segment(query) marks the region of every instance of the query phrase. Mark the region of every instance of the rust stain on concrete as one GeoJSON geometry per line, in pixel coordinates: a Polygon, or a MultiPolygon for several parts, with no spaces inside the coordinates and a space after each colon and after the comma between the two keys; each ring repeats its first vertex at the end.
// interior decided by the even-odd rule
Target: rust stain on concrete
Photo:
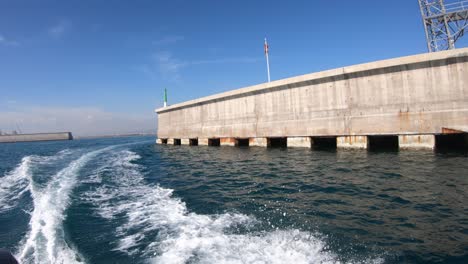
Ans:
{"type": "Polygon", "coordinates": [[[230,143],[234,144],[235,143],[235,139],[233,138],[221,138],[220,141],[222,143],[230,143]]]}
{"type": "Polygon", "coordinates": [[[442,134],[460,134],[465,132],[462,131],[453,129],[445,128],[443,126],[442,130],[442,134]]]}

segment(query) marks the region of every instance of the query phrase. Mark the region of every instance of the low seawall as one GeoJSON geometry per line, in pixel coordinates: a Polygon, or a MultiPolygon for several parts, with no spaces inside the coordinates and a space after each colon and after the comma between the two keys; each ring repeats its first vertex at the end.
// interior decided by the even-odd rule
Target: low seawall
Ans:
{"type": "Polygon", "coordinates": [[[0,143],[26,142],[43,141],[69,140],[70,140],[74,139],[71,132],[61,132],[57,133],[42,133],[28,134],[6,135],[0,135],[0,143]]]}
{"type": "Polygon", "coordinates": [[[158,139],[162,142],[171,142],[191,144],[196,139],[203,144],[209,144],[209,139],[220,139],[220,144],[235,145],[236,140],[248,139],[248,144],[266,146],[273,144],[285,137],[288,146],[310,146],[327,138],[335,138],[338,147],[350,147],[365,148],[390,139],[384,137],[391,136],[404,148],[418,147],[433,148],[436,144],[436,136],[446,134],[459,134],[467,131],[454,128],[466,128],[468,124],[468,48],[417,55],[369,63],[330,70],[257,85],[227,92],[158,109],[158,139]]]}

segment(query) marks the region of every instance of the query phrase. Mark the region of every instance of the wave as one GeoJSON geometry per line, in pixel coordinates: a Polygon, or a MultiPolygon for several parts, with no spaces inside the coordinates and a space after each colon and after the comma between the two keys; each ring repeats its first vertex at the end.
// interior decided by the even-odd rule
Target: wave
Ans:
{"type": "Polygon", "coordinates": [[[139,166],[133,163],[140,156],[130,151],[122,151],[111,154],[101,167],[97,169],[93,179],[100,178],[100,186],[92,189],[86,193],[83,199],[93,204],[100,216],[111,221],[115,218],[124,218],[126,222],[115,229],[119,242],[115,250],[121,251],[131,255],[136,255],[156,263],[339,263],[338,257],[328,249],[325,242],[320,239],[318,235],[294,229],[244,233],[240,234],[235,230],[249,230],[259,222],[254,217],[235,213],[227,213],[216,215],[201,215],[189,211],[183,201],[173,196],[173,190],[146,183],[139,166]]]}
{"type": "MultiPolygon", "coordinates": [[[[72,162],[66,167],[61,170],[50,179],[44,187],[34,184],[31,180],[28,189],[32,197],[34,206],[29,224],[30,228],[28,233],[21,243],[20,250],[17,255],[20,263],[84,263],[83,258],[66,242],[63,227],[63,222],[65,218],[64,212],[68,208],[70,201],[70,194],[77,182],[77,178],[81,168],[90,160],[97,155],[110,148],[106,148],[86,153],[72,162]]],[[[70,152],[65,151],[48,159],[42,158],[46,161],[57,158],[70,152]]],[[[28,160],[26,156],[24,160],[26,165],[28,160]]]]}
{"type": "Polygon", "coordinates": [[[32,173],[31,171],[34,165],[48,163],[55,161],[62,158],[67,155],[71,153],[71,150],[66,149],[59,152],[53,156],[40,156],[32,155],[23,157],[20,164],[16,168],[9,172],[1,178],[0,183],[0,212],[8,210],[16,207],[20,199],[26,192],[30,190],[30,185],[32,181],[32,173]]]}
{"type": "Polygon", "coordinates": [[[17,206],[18,201],[26,191],[28,191],[29,180],[31,176],[30,171],[30,167],[32,156],[23,157],[21,163],[12,171],[6,174],[4,177],[0,178],[0,212],[8,210],[17,206]]]}

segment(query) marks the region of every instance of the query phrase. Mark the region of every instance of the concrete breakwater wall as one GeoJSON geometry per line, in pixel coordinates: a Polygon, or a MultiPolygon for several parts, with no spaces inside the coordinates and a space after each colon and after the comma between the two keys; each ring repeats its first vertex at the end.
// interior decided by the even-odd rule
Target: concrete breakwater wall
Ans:
{"type": "Polygon", "coordinates": [[[158,130],[157,135],[159,143],[217,145],[246,145],[266,146],[281,145],[303,147],[310,147],[316,144],[335,144],[339,147],[367,148],[371,145],[388,144],[396,144],[403,148],[434,148],[440,135],[450,135],[450,141],[459,141],[464,144],[468,144],[466,134],[468,130],[468,48],[411,56],[357,65],[294,77],[235,90],[174,105],[156,110],[158,117],[158,130]]]}
{"type": "Polygon", "coordinates": [[[72,133],[70,132],[60,132],[56,133],[42,133],[28,134],[6,135],[0,135],[0,143],[26,142],[41,141],[45,141],[66,140],[72,140],[73,138],[72,133]]]}

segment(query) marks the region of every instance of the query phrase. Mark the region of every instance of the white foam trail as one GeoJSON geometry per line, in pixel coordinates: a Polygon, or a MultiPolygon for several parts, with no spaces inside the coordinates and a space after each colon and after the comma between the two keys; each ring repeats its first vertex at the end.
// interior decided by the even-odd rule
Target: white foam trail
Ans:
{"type": "Polygon", "coordinates": [[[62,158],[66,155],[70,154],[71,150],[66,149],[59,152],[53,156],[35,156],[35,155],[23,157],[21,163],[12,171],[6,174],[4,177],[0,178],[0,212],[8,210],[17,206],[18,201],[22,196],[25,193],[30,190],[30,183],[32,179],[31,167],[35,164],[42,164],[54,161],[62,158]]]}
{"type": "Polygon", "coordinates": [[[255,224],[256,220],[252,217],[240,214],[202,215],[189,212],[185,204],[179,199],[172,196],[172,190],[146,184],[138,166],[131,162],[140,157],[131,151],[123,151],[109,157],[108,163],[96,171],[111,169],[115,172],[105,174],[108,178],[101,180],[109,182],[87,193],[85,199],[93,203],[98,209],[99,215],[110,220],[114,218],[124,216],[126,220],[125,224],[117,228],[117,234],[120,239],[119,245],[116,249],[132,255],[139,254],[142,258],[147,258],[156,263],[339,263],[336,256],[327,249],[325,243],[316,236],[310,233],[297,230],[280,230],[269,232],[242,234],[237,234],[230,232],[237,227],[247,227],[255,224]],[[157,239],[151,243],[147,242],[148,237],[157,233],[157,239]]]}
{"type": "Polygon", "coordinates": [[[23,157],[21,162],[14,170],[10,172],[0,179],[0,212],[16,207],[18,201],[21,197],[28,189],[29,180],[31,176],[30,171],[30,167],[32,156],[23,157]]]}
{"type": "Polygon", "coordinates": [[[80,263],[84,262],[80,257],[66,242],[62,224],[65,218],[64,213],[68,206],[70,201],[70,193],[76,184],[79,171],[90,159],[109,148],[99,150],[87,153],[71,163],[51,178],[46,187],[42,188],[30,183],[30,190],[33,200],[34,208],[31,214],[30,224],[30,229],[26,237],[23,242],[18,258],[21,263],[80,263]]]}

